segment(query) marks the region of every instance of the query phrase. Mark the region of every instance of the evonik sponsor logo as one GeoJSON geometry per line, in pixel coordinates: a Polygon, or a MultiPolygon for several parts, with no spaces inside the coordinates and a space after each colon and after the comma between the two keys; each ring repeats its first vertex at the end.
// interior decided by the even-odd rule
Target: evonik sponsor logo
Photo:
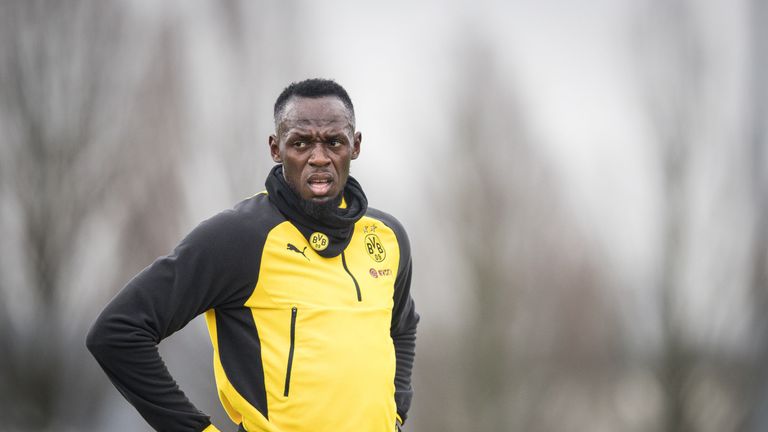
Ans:
{"type": "Polygon", "coordinates": [[[374,278],[383,277],[392,275],[392,270],[388,268],[382,269],[369,268],[369,274],[374,278]]]}

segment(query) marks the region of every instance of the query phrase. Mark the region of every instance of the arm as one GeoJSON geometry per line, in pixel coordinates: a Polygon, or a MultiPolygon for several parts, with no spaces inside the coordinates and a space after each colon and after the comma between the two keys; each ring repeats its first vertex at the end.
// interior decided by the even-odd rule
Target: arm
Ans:
{"type": "Polygon", "coordinates": [[[87,346],[118,390],[138,411],[155,430],[184,432],[215,431],[208,417],[193,406],[171,376],[158,352],[157,345],[160,341],[183,327],[193,318],[208,309],[232,300],[246,278],[238,269],[244,259],[230,252],[233,245],[227,242],[235,240],[226,228],[229,217],[223,214],[202,223],[169,255],[158,259],[129,282],[107,306],[94,323],[87,337],[87,346]]]}
{"type": "Polygon", "coordinates": [[[416,333],[419,317],[415,310],[414,302],[410,294],[411,274],[412,263],[410,256],[410,245],[403,231],[400,248],[401,263],[395,284],[394,306],[391,329],[391,335],[394,343],[396,359],[395,392],[395,397],[397,408],[397,413],[401,423],[406,420],[413,394],[411,383],[411,374],[415,356],[416,333]]]}

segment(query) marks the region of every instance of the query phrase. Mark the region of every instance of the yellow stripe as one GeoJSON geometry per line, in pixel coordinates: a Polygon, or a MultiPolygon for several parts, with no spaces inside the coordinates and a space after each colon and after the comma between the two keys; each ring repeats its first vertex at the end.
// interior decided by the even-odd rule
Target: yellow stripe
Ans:
{"type": "Polygon", "coordinates": [[[209,331],[213,348],[213,359],[214,375],[216,382],[220,401],[225,411],[233,422],[237,424],[243,423],[244,427],[256,430],[272,431],[274,430],[265,417],[243,397],[239,393],[230,382],[222,365],[218,349],[218,333],[216,323],[215,309],[206,311],[205,316],[209,331]]]}
{"type": "Polygon", "coordinates": [[[247,199],[253,198],[259,195],[263,194],[267,194],[267,191],[265,190],[263,190],[251,196],[246,198],[247,199]]]}

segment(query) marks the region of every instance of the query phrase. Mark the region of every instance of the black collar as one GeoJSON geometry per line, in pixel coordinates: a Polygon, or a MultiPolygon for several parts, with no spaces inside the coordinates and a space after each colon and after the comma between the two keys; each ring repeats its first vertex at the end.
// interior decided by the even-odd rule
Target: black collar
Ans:
{"type": "Polygon", "coordinates": [[[276,165],[270,172],[265,183],[269,198],[289,221],[294,224],[307,240],[309,244],[317,253],[326,258],[338,256],[348,245],[352,235],[355,223],[367,212],[367,199],[360,185],[353,177],[349,177],[342,193],[346,206],[337,208],[320,218],[307,214],[300,205],[300,198],[286,181],[283,174],[282,165],[276,165]]]}

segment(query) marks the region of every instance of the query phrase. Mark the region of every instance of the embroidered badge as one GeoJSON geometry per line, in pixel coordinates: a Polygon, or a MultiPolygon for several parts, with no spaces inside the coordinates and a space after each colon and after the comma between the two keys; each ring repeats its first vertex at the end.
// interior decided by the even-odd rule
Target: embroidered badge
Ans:
{"type": "Polygon", "coordinates": [[[319,251],[325,250],[329,246],[329,241],[328,237],[324,234],[319,232],[313,232],[310,237],[310,245],[314,250],[319,251]]]}
{"type": "Polygon", "coordinates": [[[373,233],[366,235],[365,244],[366,250],[371,259],[372,259],[376,262],[382,262],[386,257],[386,251],[377,235],[373,233]]]}

